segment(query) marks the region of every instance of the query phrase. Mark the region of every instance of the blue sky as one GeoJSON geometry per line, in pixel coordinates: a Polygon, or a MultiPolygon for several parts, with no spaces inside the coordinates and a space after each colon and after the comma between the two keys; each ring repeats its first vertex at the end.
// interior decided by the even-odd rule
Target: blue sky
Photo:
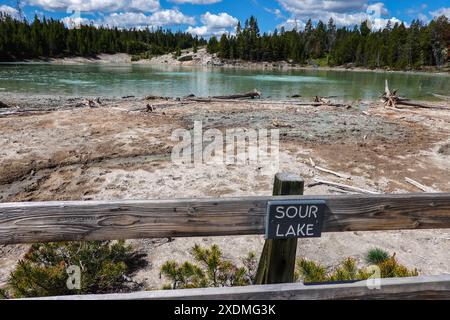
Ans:
{"type": "MultiPolygon", "coordinates": [[[[31,19],[36,14],[63,20],[68,26],[75,26],[80,23],[93,23],[97,25],[105,25],[123,27],[161,27],[184,30],[202,36],[219,35],[225,32],[233,32],[238,20],[242,22],[251,15],[256,15],[262,31],[271,31],[282,26],[289,30],[294,27],[302,28],[309,17],[315,21],[321,19],[327,21],[331,16],[340,25],[351,26],[367,19],[372,22],[373,29],[379,28],[384,26],[388,20],[406,22],[419,18],[427,23],[434,16],[443,14],[450,17],[450,0],[432,0],[428,1],[410,0],[389,0],[381,1],[359,0],[21,0],[21,6],[26,18],[31,19]]],[[[16,0],[0,0],[0,10],[14,15],[18,15],[16,0]]]]}

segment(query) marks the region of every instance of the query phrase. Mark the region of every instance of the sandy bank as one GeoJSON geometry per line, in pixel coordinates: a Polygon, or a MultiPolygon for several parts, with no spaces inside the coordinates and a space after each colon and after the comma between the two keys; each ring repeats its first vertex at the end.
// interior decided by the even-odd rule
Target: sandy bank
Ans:
{"type": "MultiPolygon", "coordinates": [[[[450,192],[450,155],[444,151],[450,143],[450,112],[445,110],[427,110],[405,109],[401,111],[387,110],[375,103],[369,105],[365,114],[357,108],[347,109],[328,107],[297,106],[294,101],[282,104],[253,101],[201,103],[159,100],[147,101],[141,98],[105,99],[99,108],[75,107],[81,102],[81,98],[53,97],[28,97],[12,94],[4,102],[12,105],[35,110],[29,114],[0,116],[0,202],[62,200],[165,199],[184,197],[223,197],[261,195],[271,195],[273,173],[254,166],[228,166],[176,167],[169,159],[174,142],[170,138],[173,131],[179,128],[191,129],[195,120],[202,120],[205,128],[224,130],[235,127],[280,129],[281,139],[279,171],[293,172],[303,176],[308,184],[315,178],[336,181],[379,192],[420,192],[403,179],[409,177],[443,192],[450,192]],[[313,158],[317,164],[351,176],[351,180],[345,180],[317,171],[310,165],[309,158],[313,158]],[[155,112],[145,112],[148,102],[155,108],[155,112]]],[[[450,273],[450,234],[448,230],[363,233],[357,232],[324,235],[321,239],[301,240],[297,254],[333,266],[346,256],[353,256],[362,264],[365,251],[374,246],[382,247],[397,255],[400,261],[410,267],[417,267],[420,273],[428,275],[450,273]]],[[[207,245],[217,242],[224,251],[225,256],[237,262],[250,250],[261,252],[263,237],[212,238],[178,239],[170,243],[165,240],[133,240],[133,244],[148,254],[149,266],[136,275],[136,279],[145,282],[148,288],[158,289],[165,281],[159,277],[159,267],[168,259],[182,261],[189,258],[188,250],[196,243],[207,245]]],[[[0,286],[6,279],[8,274],[28,247],[24,246],[0,246],[0,286]]],[[[307,187],[306,194],[339,194],[341,190],[323,186],[307,187]]]]}
{"type": "Polygon", "coordinates": [[[337,71],[391,73],[435,73],[450,74],[450,66],[441,69],[437,69],[432,67],[425,68],[422,70],[415,70],[403,71],[383,69],[372,69],[350,66],[323,67],[310,65],[298,65],[289,63],[285,61],[275,62],[252,62],[237,60],[231,61],[218,58],[217,55],[208,54],[205,48],[201,48],[195,53],[191,50],[182,50],[181,56],[177,58],[171,53],[147,59],[133,60],[131,55],[123,53],[113,54],[101,54],[95,57],[72,57],[45,59],[25,61],[29,63],[47,63],[67,65],[98,64],[120,64],[155,65],[160,66],[164,65],[171,66],[193,66],[256,70],[304,70],[327,71],[337,71]]]}

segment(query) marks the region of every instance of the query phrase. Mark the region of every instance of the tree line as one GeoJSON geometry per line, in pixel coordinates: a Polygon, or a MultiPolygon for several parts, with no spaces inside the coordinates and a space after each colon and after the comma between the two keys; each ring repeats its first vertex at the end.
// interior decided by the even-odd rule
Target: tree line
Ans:
{"type": "Polygon", "coordinates": [[[159,55],[175,51],[175,50],[196,47],[207,44],[205,40],[184,32],[174,32],[160,28],[155,30],[146,29],[142,30],[99,27],[91,25],[83,25],[78,28],[68,28],[59,20],[34,17],[34,21],[19,20],[0,13],[0,59],[4,61],[45,57],[60,57],[73,55],[86,56],[92,56],[102,53],[118,53],[159,55]]]}
{"type": "Polygon", "coordinates": [[[303,30],[295,29],[288,31],[283,28],[270,33],[261,33],[256,18],[252,16],[246,20],[244,26],[237,25],[235,34],[224,34],[220,38],[212,37],[208,41],[185,32],[174,32],[160,28],[155,30],[145,29],[123,29],[83,25],[77,28],[68,28],[59,20],[34,17],[34,21],[19,20],[0,13],[0,57],[1,61],[48,57],[58,57],[75,55],[82,56],[92,56],[102,53],[125,53],[147,57],[173,52],[180,53],[182,49],[193,48],[195,52],[198,47],[206,45],[209,53],[213,53],[224,59],[267,62],[284,61],[299,64],[316,64],[333,66],[350,64],[370,68],[419,69],[424,66],[442,66],[448,61],[448,49],[450,42],[450,21],[444,16],[438,17],[426,24],[415,19],[408,28],[404,23],[388,23],[385,28],[374,31],[367,21],[352,28],[344,27],[338,28],[332,18],[326,24],[320,20],[316,25],[310,19],[303,30]]]}
{"type": "Polygon", "coordinates": [[[321,21],[314,25],[310,19],[302,31],[295,28],[289,32],[282,28],[271,33],[260,33],[256,18],[252,17],[246,21],[243,28],[239,23],[236,29],[236,34],[224,34],[219,39],[215,37],[210,38],[207,47],[209,52],[218,54],[221,59],[237,59],[249,61],[286,61],[299,64],[314,63],[332,66],[350,64],[370,68],[418,69],[424,66],[443,66],[448,58],[448,47],[450,43],[450,24],[448,18],[441,16],[426,24],[414,19],[409,27],[402,23],[393,24],[389,21],[385,28],[376,31],[370,28],[370,23],[366,21],[359,26],[352,28],[342,27],[338,29],[332,17],[327,24],[321,21]]]}

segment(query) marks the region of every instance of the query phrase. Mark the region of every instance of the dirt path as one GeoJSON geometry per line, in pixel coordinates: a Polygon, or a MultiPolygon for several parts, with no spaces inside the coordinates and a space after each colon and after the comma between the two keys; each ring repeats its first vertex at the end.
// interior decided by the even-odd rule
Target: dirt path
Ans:
{"type": "MultiPolygon", "coordinates": [[[[179,128],[192,129],[194,121],[201,120],[205,129],[215,128],[222,131],[238,127],[249,129],[279,129],[281,138],[279,170],[293,172],[305,177],[307,184],[317,177],[381,192],[420,192],[404,181],[406,176],[441,191],[450,192],[450,156],[448,151],[450,143],[450,111],[440,110],[390,111],[376,104],[370,106],[364,114],[358,107],[347,110],[342,108],[299,106],[292,104],[261,104],[257,102],[187,103],[160,101],[150,101],[156,110],[150,113],[141,111],[149,102],[142,99],[105,100],[100,108],[72,108],[80,101],[61,97],[50,102],[45,98],[14,97],[7,101],[12,106],[17,100],[32,109],[66,106],[60,110],[30,115],[0,117],[0,202],[20,201],[136,199],[188,197],[221,197],[271,194],[273,172],[263,172],[256,166],[186,167],[182,170],[171,163],[170,155],[174,143],[170,138],[173,131],[179,128]],[[319,165],[351,176],[352,180],[345,180],[319,172],[310,166],[310,157],[319,165]]],[[[450,232],[438,231],[329,234],[320,239],[300,241],[299,254],[327,264],[335,264],[345,256],[356,256],[362,263],[362,256],[369,247],[380,246],[397,253],[399,260],[425,274],[450,273],[450,232]]],[[[228,257],[237,261],[250,250],[260,252],[264,240],[260,237],[234,237],[230,238],[180,239],[170,243],[162,240],[134,240],[134,244],[148,253],[150,261],[149,267],[137,275],[138,280],[144,280],[149,288],[159,288],[163,282],[159,277],[159,267],[164,261],[174,258],[181,260],[188,258],[188,249],[195,243],[209,244],[218,242],[228,257]]],[[[27,246],[0,247],[0,286],[5,280],[8,273],[27,246]]],[[[306,194],[320,194],[339,193],[337,189],[320,186],[307,188],[306,194]]]]}

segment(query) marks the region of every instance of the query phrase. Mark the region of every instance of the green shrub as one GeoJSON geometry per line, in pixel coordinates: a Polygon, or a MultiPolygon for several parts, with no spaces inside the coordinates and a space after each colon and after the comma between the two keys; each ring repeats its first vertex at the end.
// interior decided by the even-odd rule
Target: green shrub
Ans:
{"type": "Polygon", "coordinates": [[[379,264],[378,265],[380,268],[381,272],[381,276],[382,278],[405,277],[414,277],[419,275],[417,269],[412,270],[408,270],[404,265],[399,264],[395,258],[395,253],[394,255],[386,260],[379,264]]]}
{"type": "Polygon", "coordinates": [[[132,55],[131,57],[131,61],[134,62],[141,60],[141,56],[139,55],[132,55]]]}
{"type": "Polygon", "coordinates": [[[43,244],[34,244],[19,263],[9,277],[5,292],[11,297],[15,298],[81,294],[92,294],[126,292],[138,289],[142,285],[132,281],[130,276],[139,269],[146,265],[145,255],[133,251],[131,246],[125,245],[124,241],[115,242],[107,241],[93,241],[88,242],[53,243],[43,244]],[[81,270],[81,276],[80,289],[70,290],[67,285],[68,275],[67,270],[69,266],[78,266],[81,270]]]}
{"type": "Polygon", "coordinates": [[[327,271],[325,267],[317,263],[301,258],[297,263],[298,272],[296,278],[301,279],[306,283],[317,282],[323,282],[327,281],[327,271]]]}
{"type": "Polygon", "coordinates": [[[214,245],[209,248],[203,248],[199,245],[195,245],[190,252],[195,262],[184,262],[181,265],[174,261],[167,261],[161,268],[161,273],[172,282],[164,286],[163,289],[176,289],[193,288],[216,287],[243,286],[252,284],[254,280],[256,271],[256,255],[250,252],[247,257],[243,259],[243,267],[238,267],[230,261],[224,259],[221,251],[217,245],[214,245]]]}
{"type": "Polygon", "coordinates": [[[378,248],[374,248],[370,250],[369,250],[366,257],[366,262],[370,264],[374,264],[377,265],[389,259],[390,257],[388,252],[382,249],[378,248]]]}
{"type": "Polygon", "coordinates": [[[8,298],[8,296],[5,289],[0,288],[0,299],[4,299],[8,298]]]}
{"type": "MultiPolygon", "coordinates": [[[[366,280],[375,274],[367,268],[357,268],[356,261],[352,258],[348,258],[343,261],[333,270],[327,271],[327,268],[315,262],[304,259],[300,259],[297,263],[296,277],[298,281],[300,278],[305,283],[313,283],[332,282],[347,281],[366,280]]],[[[376,265],[380,268],[381,278],[408,277],[418,276],[417,269],[409,270],[404,266],[398,263],[394,255],[383,260],[379,263],[371,263],[376,265]]]]}

